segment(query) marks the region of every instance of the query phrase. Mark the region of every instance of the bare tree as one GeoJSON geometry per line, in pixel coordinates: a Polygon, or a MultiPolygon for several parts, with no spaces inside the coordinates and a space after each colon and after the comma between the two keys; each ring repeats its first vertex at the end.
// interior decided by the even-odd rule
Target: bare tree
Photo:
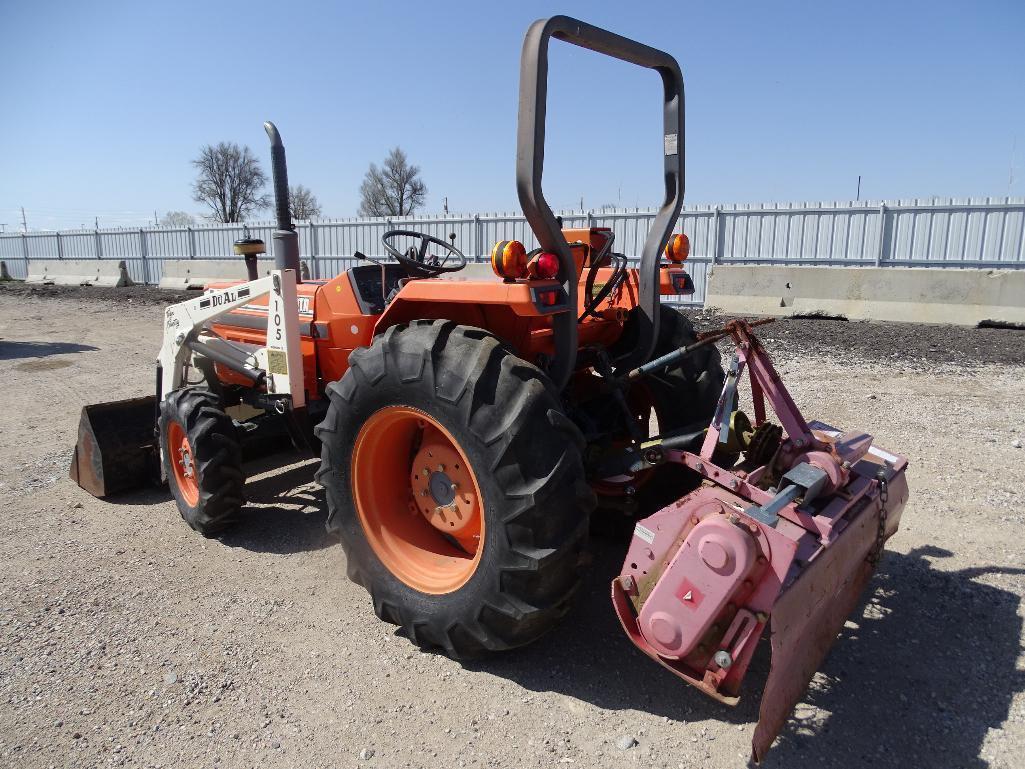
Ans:
{"type": "Polygon", "coordinates": [[[289,209],[293,220],[307,221],[320,216],[322,209],[317,199],[312,191],[302,185],[289,186],[289,209]]]}
{"type": "Polygon", "coordinates": [[[372,162],[360,187],[361,201],[359,213],[364,216],[401,216],[410,214],[423,205],[428,189],[419,177],[420,171],[419,167],[409,163],[405,154],[399,147],[392,149],[380,169],[372,162]]]}
{"type": "Polygon", "coordinates": [[[160,222],[161,226],[176,227],[188,227],[195,224],[195,218],[189,213],[182,211],[169,211],[160,222]]]}
{"type": "Polygon", "coordinates": [[[198,176],[193,187],[193,199],[210,207],[212,219],[225,223],[242,221],[253,212],[267,207],[270,203],[269,196],[261,193],[267,179],[257,159],[250,149],[231,142],[221,142],[216,145],[206,145],[201,148],[199,157],[191,162],[198,170],[198,176]]]}

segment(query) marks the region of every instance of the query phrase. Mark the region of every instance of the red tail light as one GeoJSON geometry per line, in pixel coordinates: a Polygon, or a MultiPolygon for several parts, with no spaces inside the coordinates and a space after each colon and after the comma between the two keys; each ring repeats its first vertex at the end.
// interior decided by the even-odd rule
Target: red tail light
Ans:
{"type": "Polygon", "coordinates": [[[549,252],[542,252],[533,258],[528,266],[528,271],[532,277],[539,279],[553,279],[557,277],[559,270],[559,260],[556,254],[549,252]]]}
{"type": "Polygon", "coordinates": [[[538,300],[541,305],[547,307],[555,306],[559,300],[559,289],[552,289],[550,290],[542,291],[537,293],[538,300]]]}

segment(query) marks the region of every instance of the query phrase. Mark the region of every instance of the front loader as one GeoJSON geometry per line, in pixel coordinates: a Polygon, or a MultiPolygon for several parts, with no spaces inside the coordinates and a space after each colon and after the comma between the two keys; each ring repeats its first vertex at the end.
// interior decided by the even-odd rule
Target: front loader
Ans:
{"type": "MultiPolygon", "coordinates": [[[[167,483],[185,521],[208,537],[243,519],[244,449],[261,436],[277,436],[322,458],[316,478],[326,489],[329,529],[342,540],[348,577],[367,588],[378,617],[400,626],[412,642],[462,658],[523,646],[551,629],[568,610],[578,586],[592,517],[610,517],[633,524],[623,568],[611,585],[612,604],[629,639],[645,655],[713,698],[733,705],[758,642],[767,634],[773,657],[752,745],[755,760],[763,757],[863,592],[907,499],[906,460],[875,445],[872,436],[804,419],[753,330],[764,321],[734,320],[718,331],[697,335],[687,318],[661,299],[694,291],[685,267],[690,241],[675,229],[683,201],[683,81],[677,61],[669,54],[561,15],[531,25],[522,53],[516,179],[521,206],[540,247],[531,252],[513,239],[495,244],[489,265],[471,265],[454,245],[413,230],[390,230],[381,240],[389,261],[371,258],[327,281],[301,281],[297,236],[289,217],[284,147],[269,123],[276,197],[275,266],[268,276],[208,286],[202,295],[167,308],[153,397],[85,407],[71,476],[99,497],[141,485],[150,475],[167,483]],[[542,195],[549,42],[554,38],[652,70],[661,77],[665,195],[635,267],[617,251],[611,229],[564,229],[542,195]],[[725,371],[717,345],[731,348],[725,371]],[[753,416],[738,409],[743,391],[753,416]]],[[[238,249],[247,256],[262,246],[247,239],[238,249]]]]}

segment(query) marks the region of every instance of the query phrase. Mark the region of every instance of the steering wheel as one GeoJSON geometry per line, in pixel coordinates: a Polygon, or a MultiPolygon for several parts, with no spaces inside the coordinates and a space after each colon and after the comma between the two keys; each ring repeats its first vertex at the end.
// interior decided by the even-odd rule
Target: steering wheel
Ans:
{"type": "Polygon", "coordinates": [[[452,245],[428,234],[407,230],[391,230],[382,235],[382,243],[389,255],[405,266],[410,276],[424,278],[435,277],[444,273],[454,272],[464,268],[467,263],[466,256],[452,245]],[[412,247],[405,253],[400,252],[390,241],[398,237],[416,238],[420,240],[419,248],[412,247]],[[444,256],[428,254],[428,247],[432,244],[439,246],[445,250],[444,256]]]}

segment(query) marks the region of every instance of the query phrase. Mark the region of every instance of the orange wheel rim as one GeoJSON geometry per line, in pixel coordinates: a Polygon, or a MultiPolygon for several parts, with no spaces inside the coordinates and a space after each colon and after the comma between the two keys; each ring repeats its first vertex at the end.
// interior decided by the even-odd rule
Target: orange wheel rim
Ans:
{"type": "Polygon", "coordinates": [[[357,513],[371,548],[386,568],[401,581],[422,593],[446,594],[461,588],[476,571],[483,551],[484,531],[483,500],[475,474],[458,442],[442,424],[423,411],[405,406],[388,406],[372,414],[357,435],[351,459],[351,483],[357,513]]]}
{"type": "Polygon", "coordinates": [[[191,506],[195,506],[199,499],[199,489],[193,453],[184,428],[178,422],[172,421],[169,424],[167,440],[167,450],[172,470],[176,484],[186,502],[191,506]]]}

